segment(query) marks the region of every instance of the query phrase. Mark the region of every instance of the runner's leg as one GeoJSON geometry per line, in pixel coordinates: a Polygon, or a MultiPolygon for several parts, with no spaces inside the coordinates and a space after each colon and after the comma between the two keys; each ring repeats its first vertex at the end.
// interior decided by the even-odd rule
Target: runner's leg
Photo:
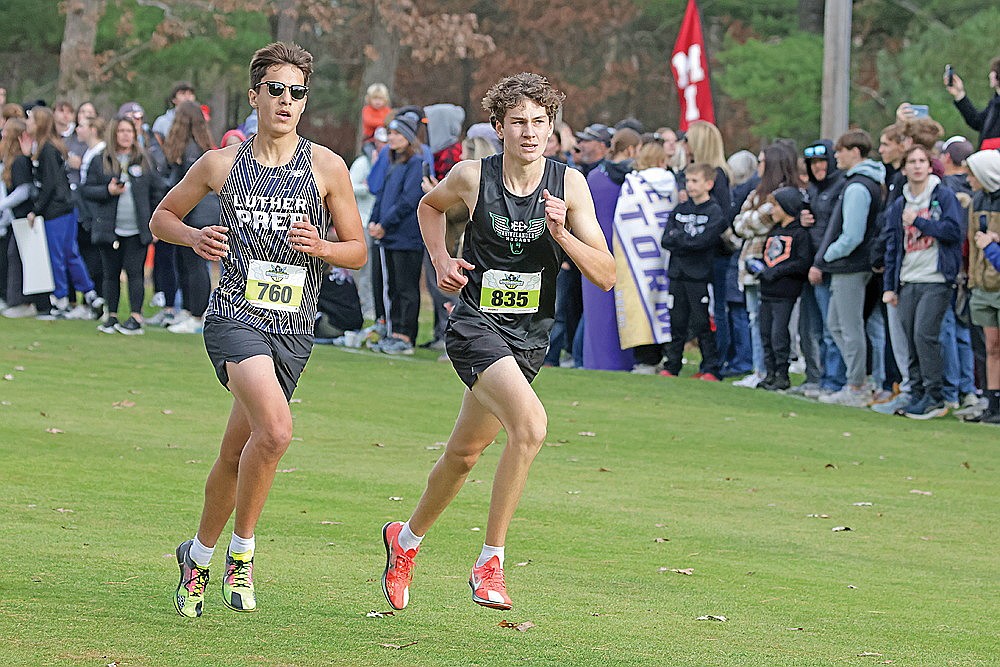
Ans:
{"type": "Polygon", "coordinates": [[[234,531],[239,536],[247,538],[254,536],[254,530],[270,490],[278,463],[290,444],[292,432],[292,420],[289,406],[275,373],[272,359],[267,356],[255,356],[238,363],[228,362],[229,388],[235,397],[244,407],[250,426],[250,435],[240,456],[236,489],[236,513],[234,531]]]}
{"type": "Polygon", "coordinates": [[[484,450],[494,441],[500,429],[500,423],[494,415],[486,409],[472,391],[466,390],[460,412],[448,441],[445,452],[436,463],[429,476],[427,486],[409,521],[411,531],[418,536],[424,535],[459,492],[471,470],[484,450]]]}
{"type": "Polygon", "coordinates": [[[494,478],[485,543],[495,547],[504,546],[506,533],[523,491],[531,464],[543,444],[547,429],[547,417],[544,408],[513,357],[503,357],[479,375],[479,379],[473,387],[472,392],[482,405],[497,418],[507,434],[507,443],[500,458],[494,478]]]}
{"type": "Polygon", "coordinates": [[[237,482],[240,459],[251,433],[250,423],[246,410],[240,401],[234,398],[233,406],[222,442],[219,455],[207,479],[205,489],[205,502],[198,531],[199,540],[206,546],[213,547],[217,542],[235,507],[237,482]]]}

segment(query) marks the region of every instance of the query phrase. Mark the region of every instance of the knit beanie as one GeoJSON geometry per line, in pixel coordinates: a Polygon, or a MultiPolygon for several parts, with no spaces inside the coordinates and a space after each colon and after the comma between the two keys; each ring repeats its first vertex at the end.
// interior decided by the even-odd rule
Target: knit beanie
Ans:
{"type": "Polygon", "coordinates": [[[798,188],[785,186],[773,191],[772,196],[782,209],[789,215],[797,218],[802,210],[804,201],[801,193],[798,188]]]}
{"type": "Polygon", "coordinates": [[[396,131],[403,135],[411,143],[416,143],[416,139],[418,127],[418,121],[414,120],[410,115],[403,115],[395,118],[389,122],[388,129],[396,131]]]}

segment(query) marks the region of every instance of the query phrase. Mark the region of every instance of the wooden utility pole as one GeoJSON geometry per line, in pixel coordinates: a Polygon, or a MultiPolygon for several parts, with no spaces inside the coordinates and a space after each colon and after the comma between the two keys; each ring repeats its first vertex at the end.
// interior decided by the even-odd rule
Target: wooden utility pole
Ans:
{"type": "Polygon", "coordinates": [[[850,51],[851,47],[852,0],[826,0],[825,11],[823,84],[822,95],[821,137],[835,140],[848,129],[851,71],[850,51]]]}

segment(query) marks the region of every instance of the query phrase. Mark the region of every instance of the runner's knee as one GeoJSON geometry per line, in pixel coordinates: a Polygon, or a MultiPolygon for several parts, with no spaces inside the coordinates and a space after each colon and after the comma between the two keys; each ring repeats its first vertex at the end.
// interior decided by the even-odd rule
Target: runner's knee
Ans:
{"type": "Polygon", "coordinates": [[[292,433],[292,421],[283,419],[265,424],[254,432],[254,440],[259,452],[271,458],[280,458],[287,449],[291,441],[292,433]]]}

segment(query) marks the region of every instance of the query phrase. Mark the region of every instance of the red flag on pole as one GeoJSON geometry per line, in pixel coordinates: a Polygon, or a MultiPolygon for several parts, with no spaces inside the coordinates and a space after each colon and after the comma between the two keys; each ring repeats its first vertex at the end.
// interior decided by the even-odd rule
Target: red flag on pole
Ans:
{"type": "Polygon", "coordinates": [[[671,66],[678,91],[681,112],[680,119],[680,129],[686,131],[690,123],[699,120],[715,122],[705,46],[698,9],[695,0],[689,0],[681,28],[672,53],[671,66]]]}

